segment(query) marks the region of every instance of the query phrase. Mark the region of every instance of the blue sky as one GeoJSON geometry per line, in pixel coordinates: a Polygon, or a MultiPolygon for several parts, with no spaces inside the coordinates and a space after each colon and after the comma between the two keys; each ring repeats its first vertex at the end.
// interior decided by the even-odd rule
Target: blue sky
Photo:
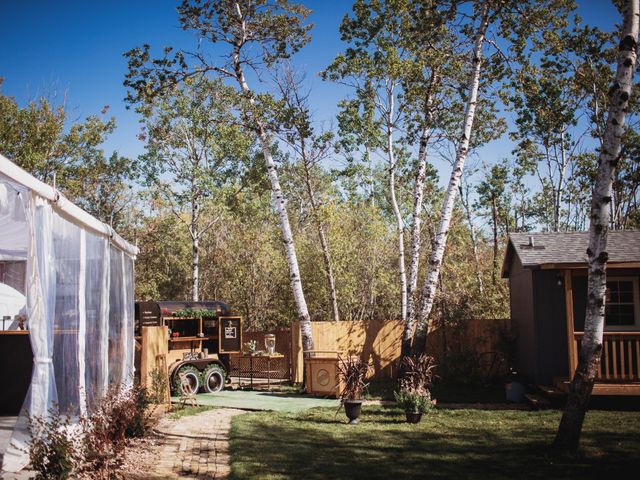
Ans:
{"type": "MultiPolygon", "coordinates": [[[[16,97],[21,104],[56,89],[60,95],[66,94],[66,102],[73,120],[99,113],[106,104],[110,107],[107,116],[116,116],[118,127],[105,146],[107,152],[114,150],[132,157],[141,153],[143,146],[136,138],[139,128],[136,113],[126,110],[123,99],[126,93],[122,84],[126,70],[126,62],[121,53],[147,42],[154,47],[169,46],[192,48],[195,43],[194,35],[180,30],[175,9],[179,2],[164,0],[140,0],[96,2],[90,1],[0,0],[0,17],[4,21],[0,33],[0,76],[4,77],[3,94],[16,97]]],[[[311,18],[315,25],[312,42],[296,56],[295,63],[298,68],[306,70],[312,91],[312,100],[318,120],[330,121],[335,115],[337,101],[349,94],[341,86],[320,81],[317,75],[343,47],[339,38],[338,27],[343,15],[350,10],[351,2],[338,0],[307,0],[304,4],[314,11],[311,18]]],[[[579,12],[586,22],[610,31],[619,20],[619,15],[609,0],[582,0],[579,12]]],[[[499,141],[483,150],[482,157],[498,159],[508,154],[510,146],[505,140],[499,141]]]]}

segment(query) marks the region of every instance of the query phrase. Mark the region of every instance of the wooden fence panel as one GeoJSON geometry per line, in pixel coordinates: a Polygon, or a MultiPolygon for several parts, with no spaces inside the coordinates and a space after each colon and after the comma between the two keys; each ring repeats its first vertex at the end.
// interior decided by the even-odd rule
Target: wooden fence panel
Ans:
{"type": "MultiPolygon", "coordinates": [[[[403,325],[402,321],[349,321],[333,322],[328,321],[324,322],[312,322],[312,332],[316,351],[334,351],[361,355],[373,365],[372,378],[392,377],[395,373],[400,356],[401,340],[403,325]]],[[[295,321],[292,327],[292,377],[294,382],[300,383],[303,379],[303,354],[302,350],[299,323],[295,321]]]]}

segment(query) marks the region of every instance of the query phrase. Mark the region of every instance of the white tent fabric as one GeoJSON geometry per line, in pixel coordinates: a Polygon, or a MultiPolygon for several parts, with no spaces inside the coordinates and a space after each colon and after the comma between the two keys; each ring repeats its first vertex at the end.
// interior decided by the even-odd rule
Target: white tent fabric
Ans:
{"type": "MultiPolygon", "coordinates": [[[[133,263],[138,249],[121,238],[110,228],[68,201],[52,188],[36,179],[0,155],[0,261],[21,259],[26,261],[26,311],[34,362],[31,384],[22,409],[33,416],[46,416],[54,406],[77,415],[88,413],[110,385],[131,383],[133,376],[133,263]]],[[[21,416],[14,430],[10,448],[5,454],[2,468],[6,471],[17,471],[25,467],[28,461],[26,450],[28,435],[25,416],[21,416]]]]}
{"type": "Polygon", "coordinates": [[[26,300],[25,296],[15,289],[0,282],[0,320],[6,317],[10,317],[10,320],[4,321],[0,324],[0,330],[18,330],[18,322],[13,318],[17,315],[26,314],[26,300]]]}

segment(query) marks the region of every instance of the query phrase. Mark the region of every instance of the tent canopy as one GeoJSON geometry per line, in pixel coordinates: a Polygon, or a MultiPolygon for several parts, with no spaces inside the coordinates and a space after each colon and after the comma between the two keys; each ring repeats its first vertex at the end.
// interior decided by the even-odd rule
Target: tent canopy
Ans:
{"type": "MultiPolygon", "coordinates": [[[[26,324],[34,357],[32,379],[23,410],[34,416],[46,416],[54,406],[77,415],[88,414],[111,385],[128,385],[133,381],[134,353],[133,342],[134,264],[137,248],[124,240],[109,226],[101,222],[69,201],[56,190],[42,182],[0,155],[0,265],[14,270],[14,289],[24,287],[26,300],[26,324]]],[[[3,470],[16,471],[26,466],[28,437],[26,417],[20,417],[13,432],[12,443],[3,460],[3,470]]]]}

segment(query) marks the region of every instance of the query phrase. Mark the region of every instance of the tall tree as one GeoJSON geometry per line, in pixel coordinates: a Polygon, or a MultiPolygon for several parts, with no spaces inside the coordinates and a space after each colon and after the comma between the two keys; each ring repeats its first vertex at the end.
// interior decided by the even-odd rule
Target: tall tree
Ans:
{"type": "MultiPolygon", "coordinates": [[[[474,23],[464,25],[461,31],[465,34],[473,33],[473,46],[471,56],[471,66],[466,89],[465,108],[454,164],[443,202],[439,225],[429,262],[426,279],[423,286],[418,321],[428,329],[428,319],[434,304],[439,277],[456,198],[471,142],[479,97],[479,92],[482,76],[483,57],[485,44],[497,46],[496,42],[492,40],[487,41],[487,35],[490,26],[495,26],[497,35],[510,45],[516,54],[521,54],[526,48],[528,39],[534,37],[541,31],[565,22],[567,8],[572,6],[571,0],[532,0],[515,3],[504,0],[478,0],[472,2],[474,23]]],[[[503,75],[505,69],[501,66],[502,56],[501,52],[491,56],[484,79],[485,87],[503,75]]],[[[468,18],[466,12],[461,12],[461,17],[468,18]]]]}
{"type": "Polygon", "coordinates": [[[169,206],[176,219],[187,229],[191,240],[192,253],[191,272],[191,297],[193,301],[199,301],[200,257],[200,242],[203,236],[218,223],[219,215],[210,215],[205,219],[202,211],[217,196],[220,201],[224,187],[234,182],[250,164],[253,138],[245,134],[237,124],[234,108],[236,104],[235,91],[218,80],[212,81],[205,78],[192,77],[171,89],[165,90],[150,102],[139,106],[138,110],[143,114],[143,122],[147,140],[146,153],[140,157],[140,168],[144,183],[169,206]]]}
{"type": "Polygon", "coordinates": [[[341,38],[350,45],[344,53],[339,54],[323,74],[323,78],[342,83],[355,91],[355,97],[343,103],[341,128],[351,132],[371,133],[387,164],[388,200],[393,215],[397,239],[398,259],[398,273],[401,303],[401,318],[406,320],[407,306],[407,282],[405,262],[405,222],[396,191],[399,162],[396,132],[403,121],[404,105],[399,101],[401,90],[401,78],[408,65],[407,58],[401,55],[403,38],[401,13],[406,13],[406,2],[356,0],[352,8],[353,14],[345,16],[340,26],[341,38]],[[371,124],[362,126],[363,119],[368,119],[371,124]],[[375,115],[361,115],[368,112],[375,115]]]}
{"type": "Polygon", "coordinates": [[[277,77],[277,82],[285,107],[282,112],[284,129],[281,135],[299,158],[302,167],[303,179],[310,205],[313,219],[317,230],[322,252],[324,269],[330,298],[333,320],[337,322],[340,318],[335,277],[326,230],[326,225],[322,218],[322,205],[315,184],[313,172],[318,169],[320,162],[327,159],[332,148],[332,132],[316,133],[312,124],[308,95],[302,92],[302,86],[303,78],[295,74],[292,68],[287,68],[277,77]]]}
{"type": "Polygon", "coordinates": [[[497,283],[498,264],[500,245],[500,239],[503,234],[508,234],[510,221],[508,209],[510,202],[507,195],[508,187],[508,166],[503,163],[492,166],[483,179],[478,185],[476,189],[478,196],[476,206],[480,210],[486,212],[485,215],[489,217],[492,232],[493,246],[493,256],[492,283],[495,287],[497,283]]]}
{"type": "Polygon", "coordinates": [[[31,101],[24,107],[20,106],[15,98],[0,95],[0,152],[40,180],[52,184],[66,196],[97,218],[115,228],[125,227],[126,210],[133,198],[131,184],[135,176],[133,161],[114,152],[107,156],[101,146],[116,127],[115,118],[104,119],[109,109],[106,105],[100,115],[91,115],[81,121],[72,122],[64,102],[57,103],[55,96],[31,101]]]}
{"type": "Polygon", "coordinates": [[[537,203],[541,205],[539,222],[551,231],[557,232],[566,226],[566,214],[563,210],[564,195],[569,183],[568,175],[579,142],[572,138],[571,128],[576,126],[578,113],[582,99],[574,84],[569,63],[554,53],[563,44],[558,41],[545,46],[546,51],[538,66],[530,62],[524,64],[514,77],[512,88],[511,103],[516,113],[517,130],[511,134],[512,139],[518,142],[515,152],[520,167],[533,174],[541,185],[537,203]]]}
{"type": "MultiPolygon", "coordinates": [[[[53,184],[55,176],[56,184],[66,195],[67,179],[78,178],[78,169],[86,162],[104,158],[104,153],[100,147],[109,135],[114,131],[116,124],[114,118],[107,119],[101,118],[108,112],[108,107],[104,107],[102,116],[92,115],[79,122],[71,122],[64,102],[57,102],[55,96],[31,101],[25,107],[21,107],[14,97],[0,95],[0,152],[40,180],[53,184]]],[[[3,81],[0,77],[0,88],[3,81]]]]}
{"type": "Polygon", "coordinates": [[[607,253],[607,239],[611,215],[612,186],[616,167],[619,161],[621,139],[623,135],[627,109],[632,92],[633,80],[637,57],[637,46],[640,27],[640,0],[628,0],[624,6],[624,20],[618,52],[617,70],[609,96],[609,106],[606,124],[604,129],[602,147],[599,154],[597,174],[592,196],[589,236],[588,262],[587,303],[584,332],[578,365],[574,374],[565,408],[554,443],[554,448],[558,453],[575,452],[578,448],[583,422],[601,359],[605,309],[607,253]]]}
{"type": "Polygon", "coordinates": [[[484,41],[491,18],[491,6],[489,1],[485,1],[478,4],[479,25],[476,30],[472,58],[473,67],[469,79],[467,99],[464,118],[463,130],[456,155],[456,159],[445,195],[441,215],[440,224],[436,236],[429,262],[427,274],[422,291],[422,297],[419,311],[418,320],[424,323],[429,316],[435,299],[437,286],[455,201],[468,152],[478,98],[484,41]]]}
{"type": "Polygon", "coordinates": [[[129,88],[128,100],[134,103],[156,94],[160,90],[193,76],[204,74],[215,74],[234,82],[243,102],[243,121],[256,135],[266,164],[267,174],[271,184],[274,207],[278,213],[290,275],[291,286],[300,322],[303,348],[308,352],[314,349],[309,312],[303,289],[295,246],[285,201],[272,151],[270,113],[277,107],[271,95],[254,91],[250,86],[245,69],[260,73],[277,67],[283,59],[288,58],[309,42],[311,25],[305,23],[309,10],[288,0],[220,0],[213,2],[206,0],[184,0],[178,9],[180,25],[183,29],[197,33],[200,39],[196,51],[190,52],[166,47],[161,58],[151,59],[149,44],[125,53],[129,60],[129,70],[124,84],[129,88]],[[205,46],[220,45],[215,56],[209,56],[205,46]],[[213,58],[222,58],[221,63],[214,63],[213,58]]]}

